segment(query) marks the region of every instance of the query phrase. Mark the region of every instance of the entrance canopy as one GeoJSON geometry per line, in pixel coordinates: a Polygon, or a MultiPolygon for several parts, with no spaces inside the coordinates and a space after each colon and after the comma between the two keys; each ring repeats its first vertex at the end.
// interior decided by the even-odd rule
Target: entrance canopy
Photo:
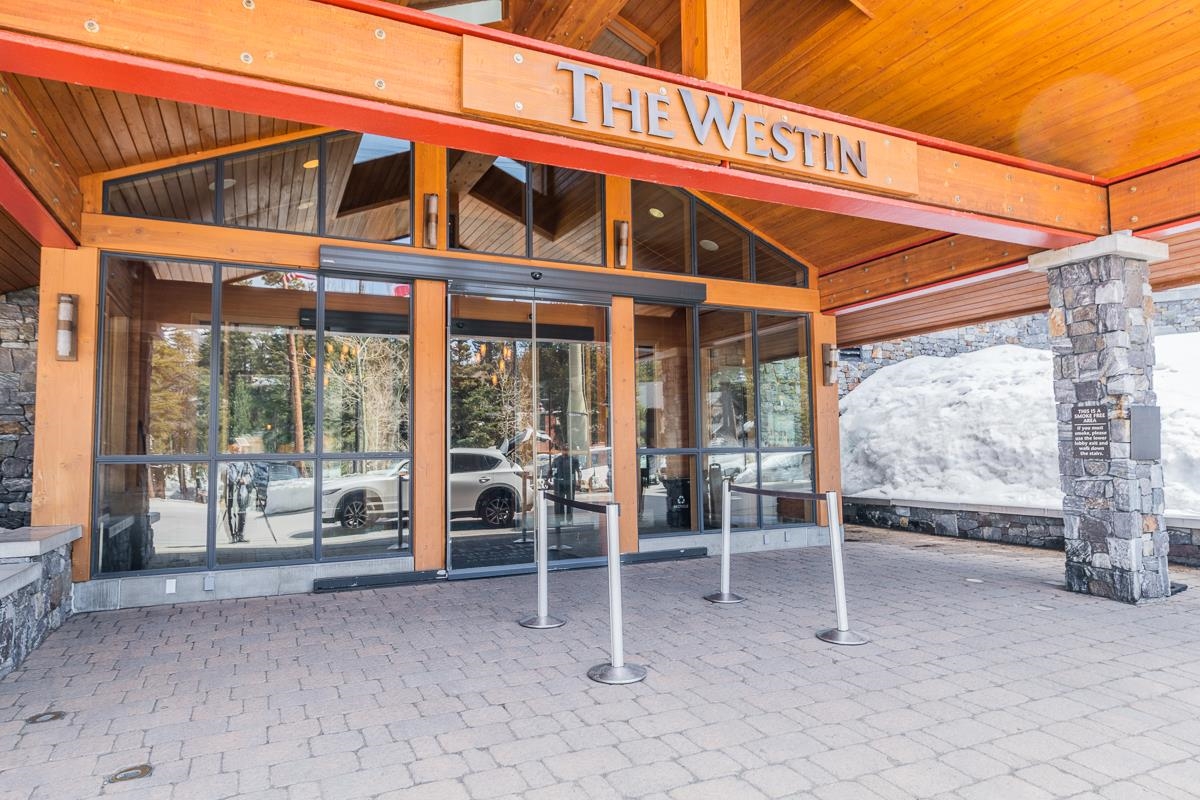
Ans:
{"type": "Polygon", "coordinates": [[[563,3],[551,11],[532,1],[507,3],[507,15],[489,27],[477,27],[380,0],[197,2],[187,13],[146,0],[110,5],[73,0],[0,11],[0,128],[3,289],[37,282],[36,246],[87,244],[94,211],[86,196],[87,175],[253,142],[319,125],[350,129],[690,188],[813,267],[823,309],[839,316],[839,343],[847,344],[1045,308],[1045,280],[1023,269],[1029,253],[1089,240],[1121,228],[1170,242],[1174,256],[1153,270],[1156,289],[1192,282],[1199,198],[1192,192],[1198,108],[1189,60],[1199,23],[1173,2],[1079,3],[1030,14],[1008,2],[969,9],[958,4],[827,0],[797,11],[790,2],[713,0],[675,4],[641,0],[563,3]]]}

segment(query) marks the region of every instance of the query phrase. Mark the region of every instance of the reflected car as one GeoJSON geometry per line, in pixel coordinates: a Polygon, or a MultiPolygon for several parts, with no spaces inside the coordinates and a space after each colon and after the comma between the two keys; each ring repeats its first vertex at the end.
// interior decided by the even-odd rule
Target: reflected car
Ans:
{"type": "Polygon", "coordinates": [[[302,477],[301,471],[296,465],[286,462],[277,462],[257,461],[252,463],[253,469],[253,485],[256,497],[256,506],[259,511],[264,511],[267,507],[268,490],[271,483],[297,479],[302,477]]]}
{"type": "MultiPolygon", "coordinates": [[[[450,452],[450,492],[452,517],[478,517],[486,527],[501,528],[511,525],[517,511],[531,507],[525,472],[494,448],[452,448],[450,452]]],[[[405,460],[388,469],[353,474],[324,480],[322,490],[322,520],[327,523],[338,523],[345,531],[357,531],[369,528],[383,517],[407,517],[410,505],[409,461],[405,460]],[[403,503],[399,501],[401,484],[403,484],[403,503]]]]}

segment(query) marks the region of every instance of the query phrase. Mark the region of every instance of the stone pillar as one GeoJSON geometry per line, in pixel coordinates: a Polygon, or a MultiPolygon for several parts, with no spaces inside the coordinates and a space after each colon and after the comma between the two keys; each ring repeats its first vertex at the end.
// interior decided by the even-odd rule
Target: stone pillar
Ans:
{"type": "Polygon", "coordinates": [[[1030,270],[1047,272],[1050,303],[1049,326],[1054,356],[1054,391],[1057,409],[1061,485],[1064,492],[1064,526],[1067,586],[1073,591],[1136,603],[1170,596],[1167,566],[1168,537],[1164,522],[1164,498],[1161,459],[1135,460],[1131,457],[1131,406],[1155,406],[1152,378],[1154,359],[1152,298],[1148,278],[1148,264],[1167,258],[1167,245],[1119,233],[1061,250],[1036,254],[1029,259],[1030,270]],[[1080,454],[1074,433],[1080,419],[1090,414],[1107,425],[1108,453],[1104,458],[1102,436],[1096,437],[1100,448],[1080,454]]]}

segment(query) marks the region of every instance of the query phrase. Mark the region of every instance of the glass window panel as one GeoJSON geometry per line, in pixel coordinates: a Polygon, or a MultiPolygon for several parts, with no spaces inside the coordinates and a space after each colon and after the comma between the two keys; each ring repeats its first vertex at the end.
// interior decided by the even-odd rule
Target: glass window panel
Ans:
{"type": "Polygon", "coordinates": [[[756,240],[755,245],[755,281],[759,283],[796,287],[807,287],[807,271],[804,265],[786,256],[777,250],[756,240]]]}
{"type": "Polygon", "coordinates": [[[405,244],[411,244],[411,202],[412,154],[410,141],[367,134],[352,133],[330,137],[326,141],[326,161],[323,172],[325,183],[325,233],[331,236],[405,244]]]}
{"type": "Polygon", "coordinates": [[[638,431],[638,446],[644,448],[684,448],[694,446],[693,384],[692,311],[685,307],[636,304],[635,309],[635,324],[638,431]]]}
{"type": "Polygon", "coordinates": [[[304,323],[305,314],[316,307],[316,277],[305,273],[251,272],[243,268],[223,268],[220,344],[222,354],[218,371],[218,445],[224,452],[257,453],[312,452],[315,432],[315,379],[318,360],[312,322],[304,323]]]}
{"type": "Polygon", "coordinates": [[[263,150],[248,155],[228,158],[223,161],[222,202],[224,224],[230,226],[314,234],[318,232],[318,199],[319,151],[317,139],[263,150]]]}
{"type": "MultiPolygon", "coordinates": [[[[761,488],[773,490],[812,493],[813,489],[813,465],[811,452],[794,452],[790,453],[765,453],[761,455],[761,488]]],[[[763,526],[810,523],[815,522],[812,501],[789,498],[762,497],[763,526]]]]}
{"type": "MultiPolygon", "coordinates": [[[[706,528],[719,530],[721,526],[722,494],[721,480],[728,478],[734,485],[757,487],[757,454],[750,452],[738,453],[707,453],[702,457],[705,468],[705,479],[703,503],[704,511],[704,524],[706,528]]],[[[759,526],[758,499],[757,495],[731,492],[731,526],[735,528],[754,528],[759,526]]]]}
{"type": "Polygon", "coordinates": [[[750,281],[749,236],[744,229],[730,222],[701,204],[697,204],[696,217],[696,248],[698,274],[708,277],[750,281]]]}
{"type": "Polygon", "coordinates": [[[525,164],[508,158],[451,150],[448,154],[448,169],[447,186],[450,247],[485,253],[526,256],[526,186],[528,182],[528,170],[525,164]]]}
{"type": "Polygon", "coordinates": [[[634,180],[632,184],[632,259],[636,269],[689,274],[692,272],[690,245],[690,198],[686,193],[678,189],[634,180]]]}
{"type": "Polygon", "coordinates": [[[107,280],[105,290],[104,348],[101,371],[101,453],[121,455],[150,454],[205,454],[208,443],[211,337],[210,331],[213,266],[183,262],[110,258],[107,262],[107,280]]]}
{"type": "Polygon", "coordinates": [[[658,66],[650,63],[648,53],[640,49],[606,28],[600,32],[590,49],[591,53],[645,66],[658,66]]]}
{"type": "Polygon", "coordinates": [[[209,489],[207,477],[208,462],[188,462],[161,464],[100,464],[97,469],[97,501],[98,505],[96,566],[98,573],[201,567],[206,564],[209,489]]]}
{"type": "Polygon", "coordinates": [[[695,497],[699,487],[695,472],[696,457],[690,455],[644,454],[639,457],[640,469],[640,481],[638,501],[638,534],[663,533],[686,533],[697,529],[698,518],[695,512],[695,497]]]}
{"type": "Polygon", "coordinates": [[[313,559],[314,464],[310,461],[260,461],[237,457],[218,462],[216,557],[220,565],[313,559]]]}
{"type": "Polygon", "coordinates": [[[410,487],[408,459],[355,459],[323,462],[322,467],[322,558],[329,558],[390,554],[412,547],[409,532],[410,487]]]}
{"type": "Polygon", "coordinates": [[[593,173],[535,164],[530,167],[533,209],[533,258],[587,264],[601,264],[603,243],[602,226],[602,176],[593,173]]]}
{"type": "Polygon", "coordinates": [[[807,319],[802,317],[760,314],[758,318],[758,378],[761,446],[766,447],[805,447],[811,445],[811,426],[809,350],[807,319]]]}
{"type": "Polygon", "coordinates": [[[109,184],[107,191],[107,208],[110,213],[129,216],[179,220],[198,223],[213,223],[215,219],[215,161],[206,161],[200,163],[148,176],[134,177],[109,184]]]}
{"type": "Polygon", "coordinates": [[[714,447],[755,447],[754,375],[749,366],[753,361],[753,342],[751,313],[719,309],[703,309],[699,311],[701,387],[701,446],[714,447]]]}
{"type": "Polygon", "coordinates": [[[324,448],[326,452],[408,452],[410,440],[409,414],[411,375],[410,316],[411,284],[341,278],[324,280],[326,295],[324,356],[324,448]]]}

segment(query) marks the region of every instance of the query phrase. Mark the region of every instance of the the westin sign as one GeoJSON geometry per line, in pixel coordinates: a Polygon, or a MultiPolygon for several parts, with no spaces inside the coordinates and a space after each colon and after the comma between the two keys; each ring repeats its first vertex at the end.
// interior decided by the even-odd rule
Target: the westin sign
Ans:
{"type": "Polygon", "coordinates": [[[586,135],[588,139],[715,162],[724,161],[756,169],[904,195],[916,194],[916,144],[909,140],[765,104],[759,104],[617,70],[582,64],[500,43],[464,37],[462,98],[464,110],[524,123],[539,128],[586,135]]]}

